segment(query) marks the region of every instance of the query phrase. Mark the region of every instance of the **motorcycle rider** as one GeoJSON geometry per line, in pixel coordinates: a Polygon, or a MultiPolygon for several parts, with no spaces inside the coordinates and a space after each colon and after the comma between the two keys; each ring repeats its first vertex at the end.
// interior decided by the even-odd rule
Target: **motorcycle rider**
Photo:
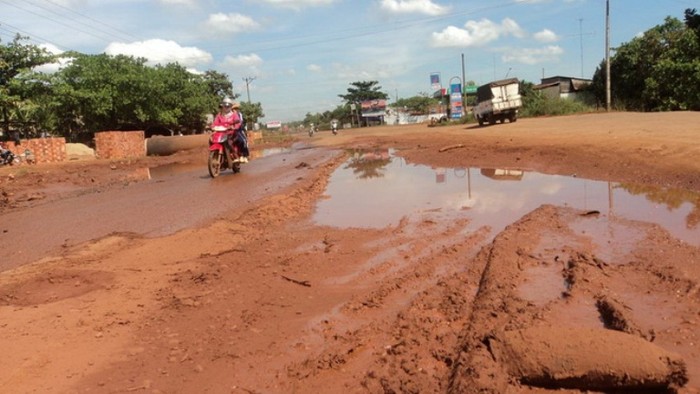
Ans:
{"type": "Polygon", "coordinates": [[[233,108],[237,114],[241,121],[240,127],[238,128],[237,139],[239,143],[239,148],[242,155],[246,162],[248,161],[249,153],[247,134],[247,130],[246,121],[240,109],[240,105],[238,103],[234,103],[233,108]]]}
{"type": "Polygon", "coordinates": [[[13,160],[12,155],[13,155],[11,151],[10,150],[5,148],[4,142],[0,142],[0,164],[11,164],[12,160],[13,160]]]}
{"type": "MultiPolygon", "coordinates": [[[[235,134],[240,134],[240,129],[242,125],[242,116],[238,110],[241,106],[227,97],[221,101],[219,107],[220,109],[211,126],[222,126],[239,132],[235,134]]],[[[243,156],[243,153],[247,153],[247,148],[240,137],[236,136],[235,141],[233,137],[229,139],[230,148],[233,148],[233,143],[237,143],[242,156],[238,160],[239,162],[246,163],[248,162],[247,154],[243,156]]]]}

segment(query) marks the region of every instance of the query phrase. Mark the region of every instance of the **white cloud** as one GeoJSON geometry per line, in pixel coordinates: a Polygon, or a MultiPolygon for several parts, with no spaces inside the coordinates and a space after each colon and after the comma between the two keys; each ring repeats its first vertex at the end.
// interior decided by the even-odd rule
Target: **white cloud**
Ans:
{"type": "Polygon", "coordinates": [[[322,6],[327,5],[333,4],[337,0],[259,0],[260,2],[265,3],[272,5],[295,9],[300,9],[304,7],[322,6]]]}
{"type": "Polygon", "coordinates": [[[149,64],[153,65],[157,64],[178,63],[185,66],[191,66],[208,63],[212,61],[212,55],[207,52],[194,47],[183,47],[173,41],[158,39],[150,39],[150,40],[128,43],[112,43],[107,46],[105,53],[109,55],[116,55],[120,54],[142,58],[146,58],[149,64]]]}
{"type": "Polygon", "coordinates": [[[554,42],[559,40],[559,36],[558,36],[553,32],[551,30],[545,29],[541,31],[534,34],[534,37],[537,41],[542,42],[548,43],[549,42],[554,42]]]}
{"type": "MultiPolygon", "coordinates": [[[[41,73],[51,74],[56,72],[65,66],[71,63],[72,58],[66,57],[60,57],[56,59],[56,62],[42,65],[34,68],[33,70],[37,72],[43,72],[41,73]]],[[[54,55],[59,55],[65,52],[52,44],[46,43],[44,44],[39,44],[38,47],[44,49],[50,53],[54,55]]]]}
{"type": "Polygon", "coordinates": [[[542,48],[509,48],[501,50],[503,53],[502,58],[503,62],[508,63],[513,62],[531,65],[541,63],[558,61],[560,55],[564,52],[562,48],[558,46],[547,46],[542,48]]]}
{"type": "Polygon", "coordinates": [[[505,18],[501,24],[501,32],[505,35],[510,34],[518,38],[524,38],[525,34],[524,30],[513,20],[509,18],[505,18]]]}
{"type": "Polygon", "coordinates": [[[162,4],[167,5],[184,6],[193,7],[197,5],[197,0],[157,0],[162,4]]]}
{"type": "Polygon", "coordinates": [[[431,0],[382,0],[380,5],[382,9],[393,13],[418,13],[436,16],[437,15],[443,15],[450,11],[448,7],[447,7],[436,4],[431,0]]]}
{"type": "Polygon", "coordinates": [[[217,13],[215,14],[211,14],[205,24],[207,27],[220,32],[232,33],[236,33],[258,28],[259,24],[250,17],[236,13],[225,14],[221,13],[217,13]]]}
{"type": "Polygon", "coordinates": [[[55,0],[52,2],[60,6],[67,7],[85,6],[86,0],[55,0]]]}
{"type": "Polygon", "coordinates": [[[40,48],[44,49],[50,53],[55,55],[59,55],[63,53],[65,51],[63,51],[54,45],[49,43],[46,43],[38,45],[40,48]]]}
{"type": "Polygon", "coordinates": [[[322,67],[318,65],[314,64],[311,64],[306,67],[308,71],[314,72],[318,72],[322,71],[322,67]]]}
{"type": "Polygon", "coordinates": [[[460,47],[483,46],[497,39],[502,36],[511,35],[520,38],[524,37],[525,33],[513,19],[505,18],[500,25],[487,19],[483,19],[479,21],[468,21],[463,29],[453,26],[449,26],[441,32],[434,32],[432,35],[433,46],[440,47],[460,47]]]}
{"type": "Polygon", "coordinates": [[[250,55],[229,56],[225,56],[224,63],[229,66],[238,67],[256,67],[262,64],[263,62],[262,58],[256,54],[248,54],[250,55]]]}

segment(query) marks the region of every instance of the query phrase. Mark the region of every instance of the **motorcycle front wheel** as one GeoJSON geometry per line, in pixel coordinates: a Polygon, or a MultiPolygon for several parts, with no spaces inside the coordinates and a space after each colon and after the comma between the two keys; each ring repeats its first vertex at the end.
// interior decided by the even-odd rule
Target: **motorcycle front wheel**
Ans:
{"type": "Polygon", "coordinates": [[[218,151],[210,151],[208,159],[208,169],[209,173],[212,178],[216,178],[220,173],[222,161],[223,158],[218,151]]]}

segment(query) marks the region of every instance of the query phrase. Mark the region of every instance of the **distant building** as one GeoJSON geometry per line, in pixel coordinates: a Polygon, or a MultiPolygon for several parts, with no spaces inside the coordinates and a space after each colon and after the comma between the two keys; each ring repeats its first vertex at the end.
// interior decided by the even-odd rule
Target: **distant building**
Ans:
{"type": "Polygon", "coordinates": [[[592,80],[579,78],[560,76],[555,76],[553,77],[543,78],[540,84],[533,87],[535,90],[539,90],[549,97],[556,98],[585,100],[585,96],[590,94],[586,92],[587,87],[592,83],[592,80]]]}

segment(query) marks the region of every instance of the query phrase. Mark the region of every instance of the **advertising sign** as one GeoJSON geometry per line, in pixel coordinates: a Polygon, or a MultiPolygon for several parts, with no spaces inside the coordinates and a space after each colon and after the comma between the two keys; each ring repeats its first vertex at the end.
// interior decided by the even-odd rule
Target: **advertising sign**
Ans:
{"type": "Polygon", "coordinates": [[[439,73],[432,73],[430,76],[431,87],[433,91],[436,91],[441,89],[440,75],[439,73]]]}
{"type": "Polygon", "coordinates": [[[266,127],[269,129],[281,128],[281,121],[270,121],[266,123],[266,127]]]}
{"type": "Polygon", "coordinates": [[[386,113],[386,99],[376,99],[374,100],[367,100],[361,102],[361,113],[362,117],[371,117],[384,116],[386,113]]]}
{"type": "Polygon", "coordinates": [[[462,107],[462,103],[461,84],[457,83],[451,85],[450,104],[450,114],[452,119],[458,119],[462,117],[463,108],[462,107]]]}

